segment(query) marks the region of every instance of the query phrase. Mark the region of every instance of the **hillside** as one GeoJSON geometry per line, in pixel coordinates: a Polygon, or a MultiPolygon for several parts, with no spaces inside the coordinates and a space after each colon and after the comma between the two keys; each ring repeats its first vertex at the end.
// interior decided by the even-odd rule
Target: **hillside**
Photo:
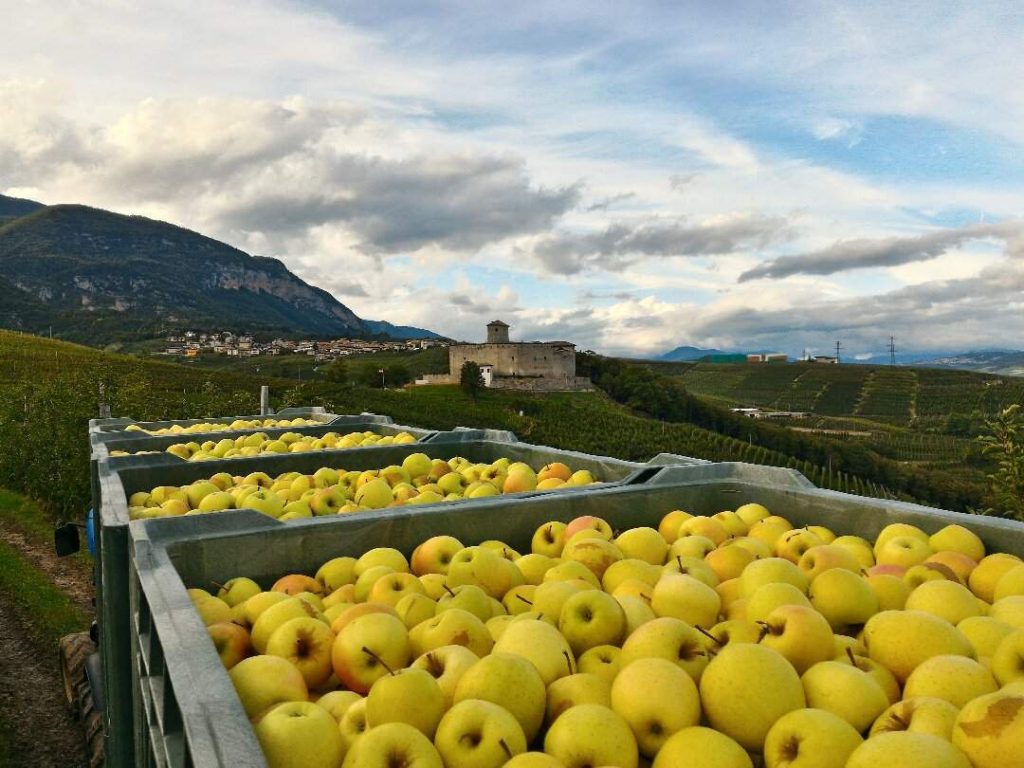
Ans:
{"type": "Polygon", "coordinates": [[[847,439],[793,433],[776,426],[755,424],[752,420],[720,417],[705,409],[700,420],[680,418],[664,420],[648,417],[632,406],[618,404],[601,392],[540,395],[487,391],[474,400],[455,387],[430,387],[383,391],[324,379],[276,379],[266,371],[218,371],[102,353],[82,346],[0,331],[0,439],[0,444],[18,444],[19,451],[0,452],[0,485],[31,495],[56,515],[79,514],[88,490],[86,423],[95,413],[101,383],[113,413],[141,419],[183,418],[254,412],[260,383],[271,386],[272,405],[321,405],[337,413],[379,412],[391,415],[397,422],[441,430],[461,426],[509,429],[526,441],[644,462],[661,451],[718,461],[744,461],[797,469],[818,486],[871,496],[913,498],[959,509],[984,505],[984,481],[977,467],[964,466],[964,456],[943,463],[943,472],[918,472],[916,467],[855,448],[852,453],[847,439]],[[895,482],[909,490],[893,490],[895,482]]]}
{"type": "Polygon", "coordinates": [[[380,322],[364,321],[330,294],[301,280],[276,259],[254,256],[191,230],[138,216],[128,216],[79,205],[40,206],[35,203],[0,197],[0,214],[18,215],[0,228],[0,326],[31,332],[40,332],[94,344],[157,335],[171,328],[225,329],[240,332],[269,332],[327,336],[391,334],[404,338],[425,332],[380,322]]]}
{"type": "Polygon", "coordinates": [[[34,201],[0,195],[0,226],[1,226],[15,219],[32,213],[44,207],[43,204],[34,201]]]}

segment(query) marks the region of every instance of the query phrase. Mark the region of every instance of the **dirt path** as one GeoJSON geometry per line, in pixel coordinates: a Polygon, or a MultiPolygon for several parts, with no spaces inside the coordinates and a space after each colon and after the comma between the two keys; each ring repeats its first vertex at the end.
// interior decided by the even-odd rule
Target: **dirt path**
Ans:
{"type": "Polygon", "coordinates": [[[29,627],[0,593],[0,710],[13,738],[12,750],[17,756],[17,768],[78,768],[85,765],[84,741],[80,724],[71,717],[66,708],[58,666],[56,647],[45,653],[37,649],[29,627]]]}
{"type": "Polygon", "coordinates": [[[94,592],[90,574],[77,562],[71,558],[58,558],[49,542],[45,545],[37,543],[20,532],[0,526],[0,540],[15,549],[36,568],[44,574],[53,585],[66,594],[85,613],[91,616],[94,612],[92,601],[94,592]]]}

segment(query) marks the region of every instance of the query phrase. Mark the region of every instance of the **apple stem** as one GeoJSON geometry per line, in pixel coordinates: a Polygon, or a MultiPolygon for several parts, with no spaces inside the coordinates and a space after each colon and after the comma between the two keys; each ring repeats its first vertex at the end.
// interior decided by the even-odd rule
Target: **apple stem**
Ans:
{"type": "Polygon", "coordinates": [[[220,583],[216,581],[211,580],[211,583],[219,589],[225,589],[225,585],[220,583]]]}
{"type": "Polygon", "coordinates": [[[770,632],[770,628],[766,621],[758,621],[756,622],[761,628],[760,634],[757,642],[760,643],[764,638],[770,632]]]}
{"type": "Polygon", "coordinates": [[[445,590],[450,596],[455,597],[455,594],[453,590],[446,584],[442,584],[442,585],[445,590]]]}
{"type": "Polygon", "coordinates": [[[695,624],[695,628],[702,634],[716,643],[719,647],[723,647],[724,643],[718,638],[708,631],[701,627],[695,624]]]}
{"type": "Polygon", "coordinates": [[[395,671],[391,669],[385,661],[377,654],[366,646],[362,646],[361,650],[372,658],[383,667],[384,667],[391,676],[395,675],[395,671]]]}
{"type": "Polygon", "coordinates": [[[570,674],[574,674],[574,666],[570,655],[567,651],[563,651],[563,655],[566,660],[568,669],[570,674]]]}
{"type": "Polygon", "coordinates": [[[859,669],[859,666],[856,659],[852,649],[848,646],[846,649],[846,652],[852,666],[859,669]]]}
{"type": "Polygon", "coordinates": [[[522,595],[517,593],[516,597],[520,600],[528,605],[532,606],[533,602],[522,595]]]}
{"type": "Polygon", "coordinates": [[[504,739],[499,739],[499,743],[507,755],[510,760],[513,756],[512,752],[504,739]]]}

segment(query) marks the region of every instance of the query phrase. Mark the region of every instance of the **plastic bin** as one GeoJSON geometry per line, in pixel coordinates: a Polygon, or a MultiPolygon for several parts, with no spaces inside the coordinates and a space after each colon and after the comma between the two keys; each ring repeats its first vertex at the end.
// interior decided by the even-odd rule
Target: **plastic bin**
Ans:
{"type": "MultiPolygon", "coordinates": [[[[340,416],[326,411],[320,406],[286,408],[274,413],[263,415],[246,415],[144,422],[135,420],[129,417],[101,418],[89,420],[89,434],[90,446],[113,439],[143,439],[155,436],[143,431],[125,429],[134,425],[145,429],[160,429],[176,425],[185,427],[197,424],[223,424],[225,429],[217,431],[229,431],[229,424],[238,419],[251,420],[272,418],[281,419],[292,419],[300,417],[324,423],[329,423],[340,416]]],[[[384,423],[391,423],[391,418],[363,412],[360,417],[370,417],[380,420],[384,423]]],[[[192,435],[205,435],[209,432],[197,432],[192,435]]],[[[235,430],[239,433],[258,430],[235,430]]]]}
{"type": "Polygon", "coordinates": [[[367,414],[360,416],[339,416],[329,422],[313,426],[222,431],[189,435],[163,435],[155,436],[146,434],[142,437],[119,437],[107,439],[92,445],[92,456],[93,460],[139,458],[135,456],[110,456],[113,451],[126,451],[132,454],[142,451],[157,451],[171,463],[184,461],[172,454],[165,454],[169,446],[192,441],[203,442],[210,440],[214,442],[226,438],[234,438],[259,432],[264,433],[270,437],[276,437],[286,433],[294,433],[316,437],[332,432],[341,433],[371,431],[385,436],[408,432],[419,440],[424,440],[435,434],[436,430],[430,430],[393,423],[390,418],[367,414]]]}
{"type": "MultiPolygon", "coordinates": [[[[290,471],[311,472],[324,465],[355,470],[372,469],[400,463],[411,453],[424,452],[433,458],[464,456],[473,461],[492,461],[505,456],[539,465],[562,460],[575,469],[588,469],[607,484],[600,485],[601,491],[619,484],[646,482],[661,469],[631,462],[521,443],[510,432],[461,428],[432,434],[423,443],[284,454],[267,454],[256,457],[198,462],[170,461],[160,454],[113,458],[94,462],[97,481],[99,547],[97,589],[101,619],[101,643],[104,659],[126,658],[130,649],[129,604],[129,527],[143,524],[190,530],[189,524],[200,516],[175,517],[129,523],[127,500],[132,493],[162,485],[184,485],[223,471],[243,475],[256,470],[274,474],[290,471]]],[[[107,663],[103,671],[111,727],[116,734],[124,734],[123,722],[130,710],[131,685],[125,669],[107,663]]],[[[453,503],[409,507],[417,513],[451,509],[455,506],[488,507],[496,503],[508,503],[512,497],[499,496],[453,503]]],[[[244,529],[249,518],[244,510],[216,514],[226,519],[227,528],[237,525],[244,529]]],[[[702,461],[681,456],[663,455],[657,458],[663,462],[698,463],[702,461]]],[[[115,751],[124,746],[118,735],[113,737],[115,751]]],[[[349,516],[357,521],[367,518],[366,512],[349,516]]],[[[582,489],[555,493],[561,495],[584,493],[582,489]]],[[[342,516],[332,516],[328,521],[335,522],[342,516]]],[[[517,495],[520,499],[537,493],[517,495]]]]}
{"type": "Polygon", "coordinates": [[[525,552],[537,527],[550,520],[567,521],[581,514],[600,515],[617,528],[656,524],[666,512],[679,507],[696,514],[710,514],[756,500],[797,525],[819,523],[840,532],[873,537],[889,522],[909,522],[931,533],[952,522],[967,525],[983,539],[988,549],[1024,554],[1024,524],[821,490],[794,471],[744,464],[665,467],[645,484],[501,501],[497,503],[450,505],[442,515],[399,507],[363,515],[316,519],[288,525],[250,511],[230,520],[217,515],[195,516],[174,527],[145,524],[133,527],[132,626],[132,683],[141,706],[137,708],[137,766],[265,766],[252,728],[186,591],[186,587],[206,587],[241,574],[254,578],[266,587],[286,572],[314,572],[325,560],[342,555],[358,555],[376,546],[391,546],[408,553],[426,537],[453,534],[469,544],[496,537],[525,552]]]}

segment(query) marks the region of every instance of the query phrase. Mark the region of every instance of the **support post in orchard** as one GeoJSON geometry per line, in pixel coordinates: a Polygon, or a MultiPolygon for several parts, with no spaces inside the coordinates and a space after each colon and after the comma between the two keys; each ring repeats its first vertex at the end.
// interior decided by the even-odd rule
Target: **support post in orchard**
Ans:
{"type": "Polygon", "coordinates": [[[105,394],[105,384],[101,382],[99,385],[99,401],[98,405],[99,415],[100,418],[110,418],[111,411],[110,406],[106,401],[105,394]]]}
{"type": "Polygon", "coordinates": [[[262,385],[260,389],[260,416],[269,416],[269,385],[262,385]]]}

